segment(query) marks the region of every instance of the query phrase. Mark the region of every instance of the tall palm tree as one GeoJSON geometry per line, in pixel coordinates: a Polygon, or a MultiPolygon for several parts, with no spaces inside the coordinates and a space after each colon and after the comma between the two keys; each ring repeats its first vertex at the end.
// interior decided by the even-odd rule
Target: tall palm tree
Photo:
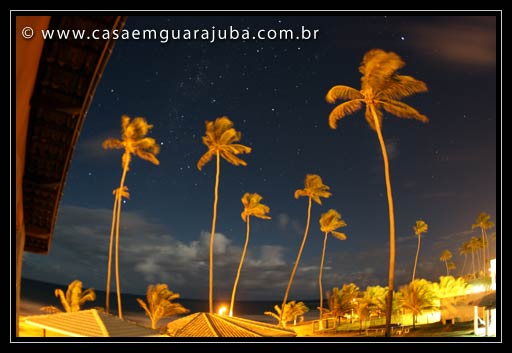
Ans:
{"type": "Polygon", "coordinates": [[[487,276],[487,261],[489,260],[488,247],[487,247],[488,241],[486,229],[494,227],[494,223],[490,220],[491,216],[485,212],[481,212],[478,216],[475,223],[472,225],[472,229],[479,228],[481,229],[482,239],[482,243],[483,247],[482,250],[482,254],[483,266],[484,276],[487,276]],[[486,249],[488,250],[486,254],[486,249]]]}
{"type": "Polygon", "coordinates": [[[334,103],[338,100],[345,101],[332,110],[329,117],[329,124],[332,129],[336,128],[338,120],[361,109],[364,102],[366,106],[365,117],[370,126],[377,134],[383,158],[388,204],[389,221],[390,249],[388,288],[388,296],[386,312],[386,337],[391,336],[392,299],[394,287],[395,248],[395,233],[394,210],[390,177],[388,156],[382,133],[383,110],[400,118],[411,118],[424,122],[428,122],[428,118],[412,107],[400,101],[413,94],[428,91],[425,83],[410,76],[400,75],[396,72],[406,64],[396,53],[386,52],[380,49],[372,49],[365,54],[358,71],[362,74],[361,83],[361,91],[348,86],[337,85],[331,88],[326,96],[327,103],[334,103]]]}
{"type": "Polygon", "coordinates": [[[297,200],[300,197],[304,196],[308,197],[308,209],[306,225],[302,242],[290,277],[281,307],[284,307],[288,299],[289,292],[297,269],[304,246],[307,238],[310,222],[312,200],[321,205],[322,204],[321,197],[328,198],[332,195],[329,191],[329,186],[325,185],[319,175],[313,174],[307,174],[305,180],[304,185],[305,185],[304,189],[296,189],[294,196],[297,200]]]}
{"type": "Polygon", "coordinates": [[[448,277],[449,275],[449,271],[448,262],[452,257],[453,256],[451,252],[448,250],[444,250],[441,255],[440,257],[440,261],[446,262],[445,263],[447,274],[448,277]]]}
{"type": "Polygon", "coordinates": [[[476,277],[475,264],[474,258],[475,252],[477,252],[479,248],[479,242],[478,238],[472,236],[468,243],[469,250],[471,251],[472,259],[472,271],[473,277],[476,277]]]}
{"type": "Polygon", "coordinates": [[[145,311],[151,321],[151,328],[156,330],[158,321],[163,318],[186,313],[190,311],[181,305],[182,304],[172,302],[179,298],[180,294],[170,291],[167,284],[158,284],[154,285],[148,285],[146,296],[147,304],[142,298],[135,298],[139,304],[145,311]]]}
{"type": "Polygon", "coordinates": [[[205,121],[206,133],[202,138],[203,144],[207,146],[208,150],[205,154],[203,154],[197,163],[197,168],[201,171],[205,164],[209,162],[215,155],[216,159],[216,174],[214,192],[213,214],[212,221],[212,227],[210,239],[209,264],[209,312],[213,314],[213,259],[214,241],[217,213],[218,194],[220,171],[220,159],[221,157],[230,163],[236,166],[247,166],[246,162],[235,156],[251,152],[251,148],[241,144],[235,143],[241,140],[241,132],[234,129],[232,121],[226,116],[217,118],[215,121],[205,121]]]}
{"type": "MultiPolygon", "coordinates": [[[[116,286],[118,305],[118,312],[119,318],[123,318],[122,311],[119,268],[119,233],[122,198],[128,196],[128,190],[125,184],[126,175],[129,170],[132,154],[155,165],[159,165],[159,161],[156,157],[160,150],[159,146],[154,139],[146,136],[153,125],[147,123],[145,119],[141,117],[135,117],[132,121],[129,116],[123,115],[121,120],[122,134],[122,139],[109,138],[104,141],[102,145],[104,149],[125,149],[122,158],[122,174],[119,188],[114,191],[116,198],[114,205],[114,211],[113,221],[115,221],[115,233],[116,237],[115,244],[115,260],[116,286]]],[[[106,295],[107,300],[109,300],[111,261],[111,247],[109,247],[109,254],[106,295]]],[[[111,230],[111,238],[110,243],[112,244],[113,233],[111,230]]],[[[109,310],[107,301],[107,310],[109,310]]]]}
{"type": "Polygon", "coordinates": [[[327,237],[330,232],[336,239],[342,240],[346,240],[346,236],[344,233],[338,232],[336,230],[347,225],[346,222],[341,219],[341,215],[334,209],[330,209],[330,210],[323,214],[322,214],[319,222],[321,231],[324,232],[324,238],[322,254],[319,275],[320,304],[320,319],[322,319],[323,311],[323,299],[322,276],[326,246],[327,237]]]}
{"type": "Polygon", "coordinates": [[[233,288],[229,312],[229,316],[233,315],[234,302],[236,293],[237,286],[239,279],[247,248],[249,239],[250,229],[250,216],[254,216],[263,219],[271,219],[271,217],[266,214],[271,211],[267,205],[261,204],[262,196],[256,193],[251,194],[246,192],[241,199],[244,209],[241,215],[244,222],[246,222],[246,238],[241,258],[236,277],[233,288]]]}
{"type": "MultiPolygon", "coordinates": [[[[97,298],[95,292],[93,288],[86,289],[84,292],[82,289],[83,285],[80,280],[75,280],[69,284],[65,294],[61,288],[55,289],[55,296],[59,298],[63,307],[65,312],[75,312],[79,311],[81,306],[88,301],[93,301],[97,298]]],[[[46,306],[41,308],[42,310],[55,313],[56,312],[61,312],[63,311],[54,306],[46,306]]]]}
{"type": "Polygon", "coordinates": [[[417,220],[415,225],[413,227],[414,232],[418,239],[418,244],[417,249],[414,266],[412,277],[412,281],[414,281],[415,277],[417,263],[419,254],[421,239],[421,234],[427,232],[428,230],[428,224],[427,224],[422,220],[417,220]]]}
{"type": "Polygon", "coordinates": [[[467,255],[470,250],[469,246],[469,242],[463,242],[462,246],[460,247],[459,248],[459,255],[463,255],[464,257],[464,261],[463,266],[460,272],[460,276],[464,276],[464,271],[466,266],[467,260],[467,255]]]}
{"type": "Polygon", "coordinates": [[[449,276],[450,271],[452,271],[456,269],[456,264],[454,262],[450,262],[447,264],[448,274],[449,276]]]}

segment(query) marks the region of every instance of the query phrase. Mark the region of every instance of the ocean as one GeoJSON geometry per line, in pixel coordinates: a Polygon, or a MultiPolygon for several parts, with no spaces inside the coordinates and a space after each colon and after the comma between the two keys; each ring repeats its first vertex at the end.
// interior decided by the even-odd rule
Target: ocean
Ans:
{"type": "MultiPolygon", "coordinates": [[[[53,305],[62,309],[59,299],[55,297],[54,292],[56,288],[60,288],[66,291],[67,285],[61,285],[23,278],[21,286],[21,316],[47,314],[39,309],[43,306],[53,305]]],[[[235,315],[243,318],[276,324],[277,320],[270,316],[264,314],[265,311],[273,311],[276,304],[280,305],[282,299],[277,299],[273,301],[237,301],[235,304],[235,315]]],[[[141,324],[149,326],[150,322],[145,313],[136,300],[136,298],[141,298],[145,300],[145,294],[138,295],[130,294],[122,294],[122,302],[123,314],[126,319],[137,322],[141,324]]],[[[208,312],[208,301],[195,299],[179,298],[176,302],[180,303],[192,313],[197,312],[208,312]]],[[[319,300],[304,300],[304,302],[311,310],[304,315],[304,321],[314,320],[318,318],[318,310],[316,309],[319,305],[319,300]]],[[[100,290],[95,290],[97,299],[93,302],[88,302],[81,308],[86,309],[97,307],[104,307],[105,303],[106,293],[100,290]]],[[[110,300],[111,312],[115,314],[117,310],[117,297],[115,293],[111,293],[110,300]]],[[[186,315],[187,314],[163,319],[158,323],[163,326],[165,323],[186,315]]],[[[229,307],[229,300],[218,303],[215,303],[216,308],[222,305],[229,307]]]]}

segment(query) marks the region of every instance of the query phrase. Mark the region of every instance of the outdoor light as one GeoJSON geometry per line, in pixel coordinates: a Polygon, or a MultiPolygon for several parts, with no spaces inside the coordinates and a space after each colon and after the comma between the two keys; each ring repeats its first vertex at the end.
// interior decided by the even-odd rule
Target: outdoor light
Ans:
{"type": "Polygon", "coordinates": [[[218,314],[222,316],[223,315],[226,313],[227,309],[227,307],[225,306],[223,306],[219,308],[218,313],[218,314]]]}

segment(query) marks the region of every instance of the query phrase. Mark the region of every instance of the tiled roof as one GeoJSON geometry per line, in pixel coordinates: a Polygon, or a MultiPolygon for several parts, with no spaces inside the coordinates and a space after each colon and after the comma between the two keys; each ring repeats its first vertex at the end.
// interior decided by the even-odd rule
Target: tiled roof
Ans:
{"type": "Polygon", "coordinates": [[[30,325],[35,326],[72,337],[137,337],[160,336],[157,331],[136,324],[128,321],[122,320],[115,316],[100,312],[94,309],[68,313],[59,313],[55,314],[31,316],[25,318],[25,323],[30,325]]]}
{"type": "Polygon", "coordinates": [[[294,331],[270,324],[235,317],[223,316],[217,314],[203,313],[195,313],[169,323],[167,327],[170,335],[176,337],[293,337],[297,335],[294,331]]]}

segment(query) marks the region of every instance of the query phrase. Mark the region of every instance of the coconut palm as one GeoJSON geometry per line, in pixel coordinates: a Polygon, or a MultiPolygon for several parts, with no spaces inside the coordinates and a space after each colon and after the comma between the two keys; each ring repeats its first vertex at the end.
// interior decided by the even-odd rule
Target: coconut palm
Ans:
{"type": "Polygon", "coordinates": [[[439,276],[439,282],[435,282],[433,285],[437,295],[440,298],[444,298],[465,295],[470,287],[470,285],[461,277],[455,278],[452,276],[439,276]]]}
{"type": "MultiPolygon", "coordinates": [[[[114,205],[114,209],[115,217],[113,216],[115,223],[115,233],[116,237],[115,244],[115,260],[116,286],[118,305],[118,315],[122,320],[122,311],[119,268],[119,233],[122,198],[127,196],[127,189],[125,185],[125,180],[131,161],[133,154],[158,166],[160,161],[155,157],[161,149],[154,139],[146,136],[153,125],[147,123],[145,119],[141,117],[135,117],[132,121],[129,116],[123,115],[121,119],[122,135],[122,139],[109,138],[104,141],[102,145],[104,149],[125,149],[122,158],[122,174],[119,188],[114,191],[116,198],[114,205]]],[[[106,300],[109,301],[111,261],[111,251],[109,246],[109,258],[107,276],[106,300]]],[[[111,230],[111,238],[110,243],[112,243],[113,232],[111,230]]],[[[107,301],[106,306],[107,313],[109,309],[107,301]]]]}
{"type": "Polygon", "coordinates": [[[416,279],[409,284],[400,288],[400,292],[402,295],[402,307],[411,311],[413,316],[413,326],[414,330],[417,320],[417,316],[421,314],[425,310],[436,308],[436,302],[438,298],[434,287],[432,283],[424,279],[416,279]]]}
{"type": "Polygon", "coordinates": [[[205,121],[206,132],[202,139],[203,143],[209,149],[206,153],[202,155],[197,164],[197,168],[201,171],[205,164],[209,162],[214,157],[216,157],[216,174],[214,192],[213,214],[212,221],[212,227],[210,239],[209,264],[209,312],[213,314],[213,261],[214,239],[216,223],[220,169],[220,161],[221,157],[230,163],[236,166],[247,166],[246,162],[236,156],[237,155],[251,152],[251,148],[241,144],[235,143],[241,140],[241,132],[234,129],[232,121],[228,117],[224,116],[218,118],[214,121],[205,121]]]}
{"type": "Polygon", "coordinates": [[[154,285],[148,285],[146,296],[147,304],[142,298],[135,298],[139,304],[145,311],[151,321],[151,328],[156,330],[158,321],[163,318],[186,313],[190,311],[178,303],[174,303],[173,300],[179,299],[180,295],[169,290],[167,284],[158,284],[154,285]]]}
{"type": "Polygon", "coordinates": [[[488,249],[487,245],[488,241],[486,229],[494,227],[494,223],[490,220],[491,216],[485,212],[481,212],[478,216],[475,223],[472,225],[472,229],[479,228],[481,229],[482,239],[482,246],[483,244],[482,252],[483,268],[484,276],[486,276],[487,270],[487,261],[489,260],[488,249]]]}
{"type": "Polygon", "coordinates": [[[300,301],[298,302],[294,301],[290,301],[280,308],[277,304],[274,307],[275,312],[267,311],[263,314],[271,316],[276,319],[281,326],[285,327],[288,322],[293,320],[295,326],[297,317],[301,316],[305,313],[309,311],[309,309],[304,302],[300,301]],[[284,306],[284,310],[280,309],[284,306]]]}
{"type": "Polygon", "coordinates": [[[323,299],[322,276],[326,246],[327,237],[330,232],[336,239],[342,240],[346,240],[346,236],[344,233],[338,232],[336,230],[347,225],[346,222],[341,219],[341,215],[334,209],[330,209],[330,210],[322,215],[319,222],[321,231],[324,232],[324,238],[322,254],[319,275],[320,304],[320,319],[322,319],[323,307],[323,299]]]}
{"type": "Polygon", "coordinates": [[[304,182],[305,186],[304,189],[300,189],[296,190],[294,195],[296,199],[303,196],[308,197],[308,209],[306,225],[302,242],[290,277],[281,307],[284,307],[288,299],[289,292],[297,269],[304,246],[307,238],[309,228],[311,212],[312,200],[321,205],[322,203],[321,198],[328,198],[332,195],[329,191],[329,186],[325,185],[319,175],[313,174],[307,174],[304,182]]]}
{"type": "Polygon", "coordinates": [[[471,238],[468,243],[468,247],[471,252],[472,258],[472,276],[474,277],[476,276],[475,263],[475,253],[479,254],[477,252],[480,246],[480,244],[479,239],[475,237],[471,237],[471,238]]]}
{"type": "Polygon", "coordinates": [[[459,255],[464,256],[464,261],[463,266],[460,272],[460,276],[464,276],[464,271],[466,266],[467,260],[467,255],[470,250],[469,246],[469,242],[463,242],[462,246],[460,247],[459,248],[459,255]]]}
{"type": "MultiPolygon", "coordinates": [[[[88,301],[94,301],[97,297],[93,288],[86,289],[84,292],[82,289],[83,283],[79,280],[75,280],[69,284],[65,294],[61,288],[55,289],[55,296],[60,299],[60,301],[64,309],[64,312],[75,312],[79,311],[81,306],[88,301]]],[[[54,306],[46,306],[41,308],[42,310],[55,313],[56,312],[61,312],[63,311],[54,306]]]]}
{"type": "Polygon", "coordinates": [[[418,239],[418,244],[417,249],[414,266],[412,277],[412,281],[414,281],[415,277],[417,263],[419,254],[421,239],[421,234],[427,232],[428,230],[428,224],[427,224],[422,220],[417,220],[415,225],[413,227],[414,232],[418,239]]]}
{"type": "Polygon", "coordinates": [[[355,306],[355,302],[358,300],[359,294],[359,287],[353,283],[344,284],[342,288],[340,289],[336,287],[326,293],[327,301],[329,309],[323,309],[328,315],[334,317],[336,322],[338,322],[340,317],[348,313],[351,313],[355,306]]]}
{"type": "Polygon", "coordinates": [[[241,258],[236,277],[233,288],[229,312],[229,316],[233,315],[234,302],[236,293],[237,286],[239,279],[247,248],[249,239],[250,229],[250,216],[254,216],[263,219],[272,219],[267,214],[270,210],[268,206],[260,203],[263,197],[256,193],[251,194],[246,192],[241,199],[244,209],[241,215],[244,222],[246,222],[246,238],[241,258]]]}
{"type": "Polygon", "coordinates": [[[326,96],[327,103],[334,103],[338,100],[345,101],[332,110],[329,117],[329,124],[332,129],[336,128],[338,120],[361,109],[364,102],[366,106],[365,117],[370,126],[377,134],[383,158],[388,204],[389,222],[390,252],[388,287],[388,297],[386,315],[386,336],[391,336],[392,299],[394,287],[395,245],[395,233],[394,210],[390,177],[388,156],[382,132],[383,110],[400,118],[411,118],[424,122],[428,122],[427,116],[420,114],[417,110],[400,100],[414,94],[428,91],[425,83],[410,76],[400,75],[396,72],[406,64],[396,53],[386,52],[380,49],[372,49],[365,54],[358,71],[362,74],[361,83],[361,91],[348,86],[337,85],[331,88],[326,96]]]}
{"type": "Polygon", "coordinates": [[[451,259],[453,255],[452,254],[449,250],[444,250],[441,255],[439,260],[445,262],[445,264],[447,272],[447,276],[449,276],[449,272],[448,261],[449,260],[451,259]]]}

